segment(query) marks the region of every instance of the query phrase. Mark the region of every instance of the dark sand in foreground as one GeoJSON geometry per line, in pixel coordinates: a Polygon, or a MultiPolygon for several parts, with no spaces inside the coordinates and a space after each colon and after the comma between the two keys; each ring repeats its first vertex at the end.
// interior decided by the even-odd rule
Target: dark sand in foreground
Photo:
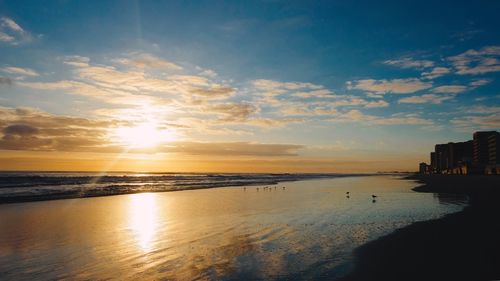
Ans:
{"type": "Polygon", "coordinates": [[[470,197],[470,205],[461,212],[448,215],[440,219],[416,223],[362,246],[355,251],[355,268],[353,272],[340,280],[500,280],[500,176],[476,176],[436,175],[428,176],[416,175],[408,177],[423,183],[414,191],[459,194],[464,194],[470,197]]]}

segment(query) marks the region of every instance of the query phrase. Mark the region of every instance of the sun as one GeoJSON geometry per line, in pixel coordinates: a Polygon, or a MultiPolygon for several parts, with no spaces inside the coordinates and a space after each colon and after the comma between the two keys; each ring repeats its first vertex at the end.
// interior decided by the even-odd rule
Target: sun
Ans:
{"type": "Polygon", "coordinates": [[[123,127],[117,128],[115,133],[118,140],[126,145],[130,148],[151,148],[157,146],[161,143],[168,141],[171,141],[173,137],[173,133],[169,130],[160,129],[158,125],[154,122],[144,122],[132,127],[123,127]]]}

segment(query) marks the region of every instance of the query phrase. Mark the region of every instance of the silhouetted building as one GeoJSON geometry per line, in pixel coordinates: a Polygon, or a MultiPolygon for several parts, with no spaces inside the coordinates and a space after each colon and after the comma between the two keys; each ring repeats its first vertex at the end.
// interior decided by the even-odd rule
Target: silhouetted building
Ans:
{"type": "Polygon", "coordinates": [[[434,152],[430,152],[430,165],[423,163],[419,163],[419,172],[424,173],[451,174],[500,174],[500,133],[493,131],[480,131],[473,134],[473,140],[462,142],[451,142],[444,144],[436,144],[434,152]]]}
{"type": "Polygon", "coordinates": [[[423,162],[419,164],[419,173],[422,174],[429,174],[430,172],[430,166],[428,165],[424,162],[423,162]]]}
{"type": "Polygon", "coordinates": [[[436,154],[435,152],[431,152],[430,155],[430,165],[431,173],[435,173],[437,168],[436,163],[437,163],[436,158],[436,154]]]}
{"type": "Polygon", "coordinates": [[[486,173],[489,174],[500,174],[500,133],[496,132],[493,133],[488,136],[488,164],[486,168],[486,173]]]}
{"type": "Polygon", "coordinates": [[[442,173],[447,170],[448,164],[448,144],[438,144],[436,145],[435,146],[436,166],[436,172],[438,173],[442,173]]]}
{"type": "Polygon", "coordinates": [[[473,148],[473,141],[468,141],[464,142],[448,143],[448,173],[455,174],[466,174],[470,172],[470,168],[472,160],[473,148]]]}
{"type": "Polygon", "coordinates": [[[475,132],[473,135],[473,164],[477,166],[484,166],[488,164],[489,157],[488,140],[490,136],[497,134],[497,132],[493,131],[483,131],[481,132],[475,132]]]}

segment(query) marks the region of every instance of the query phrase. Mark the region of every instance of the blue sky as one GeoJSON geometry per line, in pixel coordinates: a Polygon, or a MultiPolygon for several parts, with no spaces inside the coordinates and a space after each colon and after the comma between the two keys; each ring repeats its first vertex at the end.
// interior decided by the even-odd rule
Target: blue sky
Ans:
{"type": "Polygon", "coordinates": [[[135,128],[146,122],[153,124],[158,137],[170,135],[153,154],[167,157],[217,159],[221,153],[243,161],[263,159],[267,161],[307,163],[319,171],[334,170],[338,167],[367,167],[360,172],[380,169],[408,169],[417,162],[425,159],[435,143],[470,139],[473,131],[500,128],[500,93],[498,80],[500,71],[500,19],[497,14],[500,4],[492,1],[415,1],[411,3],[399,1],[318,1],[312,4],[301,1],[54,1],[45,2],[0,1],[0,105],[4,116],[1,149],[21,155],[28,153],[71,152],[116,153],[124,143],[114,132],[124,127],[135,128]],[[53,121],[64,116],[69,121],[55,126],[53,121]],[[388,164],[375,167],[374,162],[380,158],[388,164]],[[93,124],[79,125],[81,117],[93,124]],[[67,134],[53,133],[62,128],[68,129],[67,134]],[[21,128],[7,129],[18,124],[26,126],[21,128]],[[92,134],[99,141],[88,141],[92,134]],[[22,115],[16,108],[25,109],[22,115]]]}

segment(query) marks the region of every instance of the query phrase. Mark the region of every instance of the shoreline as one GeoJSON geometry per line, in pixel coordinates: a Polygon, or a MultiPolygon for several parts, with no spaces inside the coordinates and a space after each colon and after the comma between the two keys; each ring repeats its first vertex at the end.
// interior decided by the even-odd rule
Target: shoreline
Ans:
{"type": "Polygon", "coordinates": [[[354,251],[354,270],[338,280],[345,281],[360,280],[500,280],[500,222],[498,218],[500,210],[500,177],[496,176],[424,175],[411,175],[402,179],[416,180],[420,185],[412,189],[417,192],[430,192],[440,194],[450,194],[465,195],[469,197],[469,205],[461,211],[434,220],[418,222],[397,230],[392,233],[361,246],[354,251]]]}
{"type": "Polygon", "coordinates": [[[166,188],[152,184],[145,186],[140,190],[126,189],[126,185],[112,184],[103,188],[90,189],[84,190],[70,190],[49,194],[10,196],[0,195],[0,204],[8,204],[34,202],[45,201],[71,199],[78,199],[100,197],[131,194],[144,193],[169,192],[193,190],[217,188],[230,187],[246,187],[269,185],[276,185],[288,182],[311,180],[328,179],[351,177],[380,176],[377,174],[319,174],[261,174],[264,175],[274,175],[278,178],[261,179],[257,179],[253,181],[245,182],[236,181],[230,182],[223,181],[215,183],[209,183],[197,185],[186,185],[180,184],[166,188]]]}

